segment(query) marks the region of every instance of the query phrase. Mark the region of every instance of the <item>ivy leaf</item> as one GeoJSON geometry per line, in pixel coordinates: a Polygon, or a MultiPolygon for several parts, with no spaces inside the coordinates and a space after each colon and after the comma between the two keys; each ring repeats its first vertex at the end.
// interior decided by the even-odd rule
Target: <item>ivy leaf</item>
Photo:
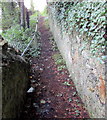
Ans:
{"type": "Polygon", "coordinates": [[[73,101],[70,97],[68,101],[71,102],[73,101]]]}
{"type": "Polygon", "coordinates": [[[69,86],[70,86],[72,85],[68,83],[70,82],[65,82],[62,84],[69,86]]]}

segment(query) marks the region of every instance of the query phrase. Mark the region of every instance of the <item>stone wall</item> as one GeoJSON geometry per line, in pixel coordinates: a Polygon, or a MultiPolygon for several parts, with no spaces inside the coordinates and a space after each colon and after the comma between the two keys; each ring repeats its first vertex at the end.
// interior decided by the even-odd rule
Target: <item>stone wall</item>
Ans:
{"type": "Polygon", "coordinates": [[[89,49],[89,44],[87,44],[82,40],[82,36],[81,38],[79,37],[77,32],[74,31],[71,35],[69,35],[66,33],[61,31],[62,28],[57,25],[57,22],[51,13],[51,10],[49,10],[49,18],[50,28],[53,34],[55,40],[62,55],[66,62],[68,69],[75,84],[78,92],[80,96],[85,104],[86,108],[89,112],[90,113],[90,117],[95,118],[104,118],[105,116],[105,65],[100,63],[97,59],[92,56],[89,49]]]}
{"type": "MultiPolygon", "coordinates": [[[[2,48],[1,44],[0,45],[0,120],[2,119],[2,48]]],[[[0,37],[0,43],[1,43],[1,36],[0,37]]]]}
{"type": "MultiPolygon", "coordinates": [[[[72,2],[73,1],[74,3],[74,0],[46,0],[49,4],[50,1],[50,3],[55,2],[72,2]]],[[[88,0],[86,1],[93,2],[106,2],[106,0],[88,0]]],[[[86,0],[79,0],[81,2],[86,0]]],[[[76,1],[78,0],[75,0],[76,1]]]]}
{"type": "Polygon", "coordinates": [[[3,53],[2,70],[2,101],[2,117],[5,118],[10,118],[8,119],[16,118],[20,117],[20,113],[21,113],[26,96],[25,97],[27,89],[28,85],[28,75],[29,65],[25,62],[23,58],[22,58],[18,55],[14,54],[16,51],[12,48],[8,48],[5,46],[7,45],[3,46],[3,53]]]}

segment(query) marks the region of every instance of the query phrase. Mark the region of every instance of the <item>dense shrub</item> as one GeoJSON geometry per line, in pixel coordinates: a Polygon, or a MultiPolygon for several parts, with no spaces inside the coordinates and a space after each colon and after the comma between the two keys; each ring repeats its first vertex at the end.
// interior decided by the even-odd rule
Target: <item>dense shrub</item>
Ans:
{"type": "MultiPolygon", "coordinates": [[[[20,27],[20,25],[18,24],[14,26],[13,26],[9,29],[5,30],[2,34],[2,35],[4,38],[4,39],[8,41],[8,43],[16,49],[21,51],[21,53],[22,53],[28,44],[32,39],[33,35],[36,34],[37,40],[39,37],[39,35],[37,31],[35,34],[35,26],[36,28],[37,18],[37,14],[33,14],[35,15],[30,16],[30,23],[31,27],[29,28],[24,29],[20,27]]],[[[35,55],[33,54],[37,55],[36,48],[34,48],[31,46],[30,46],[27,52],[26,52],[27,54],[25,55],[35,55]]]]}

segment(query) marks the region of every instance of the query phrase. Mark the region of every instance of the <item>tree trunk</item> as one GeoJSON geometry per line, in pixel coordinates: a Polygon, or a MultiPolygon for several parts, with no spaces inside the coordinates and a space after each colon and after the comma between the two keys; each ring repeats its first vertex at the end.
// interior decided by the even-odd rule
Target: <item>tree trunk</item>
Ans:
{"type": "Polygon", "coordinates": [[[30,28],[29,21],[29,12],[27,8],[26,9],[26,16],[27,28],[30,28]]]}
{"type": "Polygon", "coordinates": [[[20,1],[20,6],[21,14],[20,18],[21,20],[21,24],[20,24],[22,28],[26,29],[25,28],[25,12],[24,7],[25,9],[24,5],[24,1],[22,1],[21,3],[20,1]]]}

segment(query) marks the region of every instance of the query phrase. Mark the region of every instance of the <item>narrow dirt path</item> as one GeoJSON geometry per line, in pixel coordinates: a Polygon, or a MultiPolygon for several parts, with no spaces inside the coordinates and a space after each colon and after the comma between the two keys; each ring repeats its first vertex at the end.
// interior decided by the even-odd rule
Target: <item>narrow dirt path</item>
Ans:
{"type": "Polygon", "coordinates": [[[32,119],[47,118],[45,119],[50,118],[59,118],[89,118],[88,112],[86,111],[82,102],[77,92],[73,82],[70,78],[67,69],[63,69],[62,71],[58,71],[57,68],[57,66],[52,58],[53,55],[59,51],[56,51],[56,52],[52,50],[52,46],[49,39],[52,36],[48,29],[45,27],[44,23],[44,19],[42,16],[39,21],[39,30],[41,34],[41,41],[40,39],[41,47],[41,55],[39,59],[35,58],[32,59],[32,66],[31,81],[37,81],[31,84],[36,88],[36,89],[32,96],[32,98],[29,97],[27,106],[23,116],[23,119],[34,118],[32,119]],[[69,86],[63,84],[63,83],[68,81],[71,85],[69,86]]]}

